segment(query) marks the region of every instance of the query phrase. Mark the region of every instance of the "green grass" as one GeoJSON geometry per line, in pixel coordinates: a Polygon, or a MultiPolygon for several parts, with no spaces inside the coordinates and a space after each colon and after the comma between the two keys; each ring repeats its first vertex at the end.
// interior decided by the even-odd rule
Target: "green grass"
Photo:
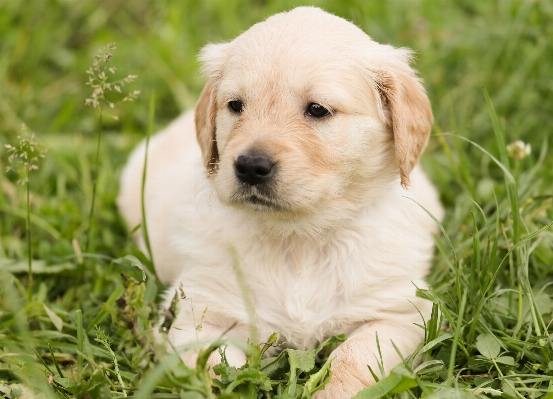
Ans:
{"type": "MultiPolygon", "coordinates": [[[[119,172],[129,151],[149,130],[151,93],[155,90],[154,132],[183,110],[192,107],[203,85],[195,56],[203,44],[231,39],[257,21],[301,2],[269,0],[95,1],[0,1],[0,143],[16,145],[21,123],[26,123],[49,153],[29,178],[34,286],[29,300],[26,221],[26,189],[16,185],[18,176],[11,172],[0,175],[0,393],[9,398],[25,398],[24,389],[31,389],[47,398],[97,398],[118,397],[159,398],[243,397],[308,396],[325,377],[312,352],[285,351],[277,358],[261,360],[263,345],[252,351],[247,368],[238,372],[222,365],[223,382],[212,382],[204,368],[186,369],[177,357],[156,346],[152,337],[161,287],[148,270],[148,259],[133,246],[115,206],[119,172]],[[117,42],[112,63],[118,67],[116,78],[132,74],[139,76],[129,89],[143,91],[136,101],[105,109],[92,229],[88,220],[92,201],[99,113],[83,104],[91,89],[84,85],[94,54],[109,42],[117,42]]],[[[553,49],[553,4],[550,0],[522,1],[421,0],[373,1],[320,1],[311,2],[355,22],[377,41],[412,48],[417,52],[416,66],[425,81],[435,115],[434,133],[422,162],[439,191],[447,211],[430,279],[432,290],[421,293],[435,301],[435,316],[427,322],[427,338],[419,350],[423,364],[413,371],[410,360],[359,397],[458,397],[553,398],[553,340],[549,333],[553,316],[553,228],[553,157],[548,155],[553,129],[551,113],[553,49]],[[506,145],[518,139],[531,144],[532,154],[517,161],[506,153],[506,145]]],[[[8,164],[8,152],[0,152],[2,171],[8,164]]],[[[124,97],[108,93],[111,102],[124,97]]]]}

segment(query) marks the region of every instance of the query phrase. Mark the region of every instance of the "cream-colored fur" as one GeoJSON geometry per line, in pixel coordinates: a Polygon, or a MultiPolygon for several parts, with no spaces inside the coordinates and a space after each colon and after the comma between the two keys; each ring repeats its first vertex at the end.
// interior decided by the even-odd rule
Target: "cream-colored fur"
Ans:
{"type": "MultiPolygon", "coordinates": [[[[417,164],[431,131],[432,113],[426,94],[410,65],[410,51],[376,43],[353,24],[316,8],[304,7],[272,16],[228,43],[206,46],[200,56],[207,82],[194,113],[186,112],[150,141],[145,199],[147,221],[156,269],[161,280],[171,284],[165,303],[166,307],[180,285],[186,294],[168,337],[173,346],[181,347],[197,340],[206,343],[236,323],[228,335],[235,340],[266,339],[272,332],[280,332],[280,340],[292,348],[312,348],[330,335],[346,333],[349,339],[332,353],[333,376],[326,389],[315,394],[319,398],[347,398],[374,382],[366,365],[377,371],[375,337],[378,333],[385,371],[401,362],[391,340],[405,356],[413,352],[424,336],[420,314],[428,318],[432,304],[416,296],[416,287],[424,288],[433,252],[434,221],[410,197],[441,219],[444,214],[435,191],[417,164]],[[269,190],[245,186],[236,177],[234,164],[239,156],[253,149],[262,151],[275,161],[277,170],[269,190]],[[233,265],[234,250],[254,307],[258,337],[250,337],[245,296],[233,265]],[[321,104],[332,114],[318,120],[305,111],[310,103],[321,104]],[[228,101],[242,101],[243,113],[231,112],[228,101]],[[195,330],[206,308],[201,331],[195,330]],[[250,201],[252,195],[266,202],[250,201]]],[[[140,191],[144,152],[144,143],[132,155],[122,175],[119,207],[131,229],[141,222],[140,191]]],[[[244,363],[244,353],[237,344],[227,351],[228,360],[236,366],[244,363]]],[[[189,350],[182,357],[193,366],[195,354],[189,350]]],[[[211,364],[220,360],[214,354],[211,364]]]]}

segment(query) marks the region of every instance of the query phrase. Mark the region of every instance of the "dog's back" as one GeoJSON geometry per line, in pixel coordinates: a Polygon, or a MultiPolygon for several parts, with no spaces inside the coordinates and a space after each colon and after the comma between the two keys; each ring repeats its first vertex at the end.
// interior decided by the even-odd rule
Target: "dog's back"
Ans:
{"type": "MultiPolygon", "coordinates": [[[[144,199],[148,230],[154,259],[156,264],[165,265],[177,262],[172,255],[173,251],[170,247],[169,230],[171,223],[171,212],[183,197],[183,193],[190,185],[189,181],[197,176],[198,171],[201,175],[201,153],[195,137],[194,120],[193,112],[189,111],[184,113],[175,120],[163,130],[152,137],[149,144],[147,164],[146,182],[144,192],[144,199]]],[[[120,190],[117,202],[119,209],[125,220],[129,229],[132,230],[142,222],[142,182],[145,154],[145,140],[133,152],[122,172],[120,183],[120,190]]],[[[168,283],[177,277],[176,273],[167,272],[169,267],[157,268],[158,276],[163,282],[168,283]]],[[[134,234],[134,238],[142,251],[146,253],[142,226],[134,234]]]]}

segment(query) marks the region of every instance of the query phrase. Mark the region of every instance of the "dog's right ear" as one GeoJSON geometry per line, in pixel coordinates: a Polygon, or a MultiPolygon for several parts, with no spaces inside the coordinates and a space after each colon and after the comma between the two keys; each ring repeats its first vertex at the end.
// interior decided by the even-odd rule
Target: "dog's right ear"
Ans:
{"type": "Polygon", "coordinates": [[[215,120],[217,112],[216,99],[216,95],[224,64],[227,57],[227,49],[229,44],[226,43],[222,44],[210,44],[204,47],[200,52],[199,59],[202,63],[202,73],[208,79],[198,101],[195,110],[195,120],[197,140],[201,149],[208,176],[216,171],[217,164],[219,160],[219,156],[216,139],[216,124],[215,120]]]}
{"type": "Polygon", "coordinates": [[[201,149],[205,167],[209,176],[215,171],[218,160],[218,149],[217,149],[215,125],[216,109],[214,97],[213,83],[209,79],[201,94],[196,106],[195,113],[195,120],[197,140],[201,149]]]}

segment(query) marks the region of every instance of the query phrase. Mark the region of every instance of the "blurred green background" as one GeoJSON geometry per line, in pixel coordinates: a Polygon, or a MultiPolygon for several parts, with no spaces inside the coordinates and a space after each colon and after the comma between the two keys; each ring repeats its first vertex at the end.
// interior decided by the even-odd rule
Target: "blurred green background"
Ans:
{"type": "Polygon", "coordinates": [[[478,1],[474,0],[310,1],[266,0],[239,1],[235,0],[188,0],[184,1],[108,0],[0,0],[0,116],[2,133],[17,132],[22,121],[41,133],[88,131],[96,129],[96,116],[82,105],[89,92],[84,85],[87,70],[96,51],[110,42],[118,43],[113,64],[119,68],[120,74],[134,73],[139,77],[135,85],[143,94],[138,102],[125,109],[121,116],[121,126],[113,125],[114,130],[132,131],[144,128],[147,123],[148,95],[155,89],[157,100],[157,124],[162,125],[184,109],[192,107],[203,83],[199,75],[196,54],[206,43],[230,40],[253,24],[274,13],[307,4],[316,5],[356,23],[376,41],[414,49],[417,55],[416,66],[424,80],[432,102],[437,124],[443,130],[471,128],[468,136],[478,140],[489,135],[489,121],[480,88],[484,84],[488,89],[498,113],[504,118],[508,139],[521,138],[538,145],[551,128],[553,80],[552,76],[553,40],[553,3],[548,0],[525,1],[519,0],[478,1]]]}

